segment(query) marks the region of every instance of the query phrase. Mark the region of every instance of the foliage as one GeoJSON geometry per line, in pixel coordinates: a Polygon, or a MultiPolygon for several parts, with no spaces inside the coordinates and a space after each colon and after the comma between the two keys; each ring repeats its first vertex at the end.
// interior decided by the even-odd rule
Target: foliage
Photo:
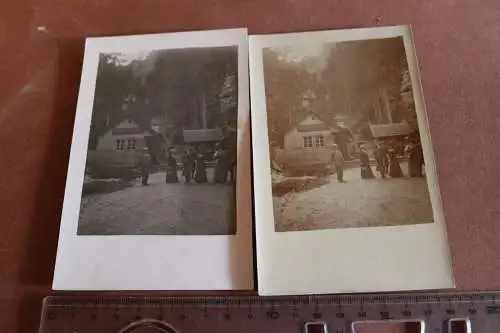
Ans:
{"type": "Polygon", "coordinates": [[[340,110],[345,114],[349,114],[357,117],[371,119],[375,110],[385,108],[384,91],[388,102],[393,106],[399,104],[401,75],[403,69],[406,64],[404,46],[402,38],[387,38],[385,39],[345,42],[339,43],[332,47],[327,67],[324,72],[324,85],[328,87],[329,99],[329,109],[340,110]]]}
{"type": "Polygon", "coordinates": [[[237,116],[236,112],[225,105],[237,104],[237,80],[233,80],[228,88],[228,83],[237,73],[237,58],[235,49],[221,48],[213,48],[209,49],[191,50],[162,51],[156,63],[155,68],[147,77],[149,92],[148,98],[151,102],[151,107],[145,110],[149,117],[166,114],[168,126],[172,131],[178,131],[191,122],[189,108],[200,107],[199,95],[201,91],[205,98],[208,115],[208,124],[215,126],[222,126],[227,123],[236,126],[237,116]]]}
{"type": "Polygon", "coordinates": [[[121,54],[101,54],[97,77],[90,140],[90,147],[95,148],[98,138],[124,118],[130,117],[142,127],[149,128],[152,118],[164,119],[159,125],[167,137],[182,139],[182,127],[189,122],[190,107],[200,107],[197,100],[201,91],[206,97],[210,124],[214,126],[229,126],[236,127],[237,115],[234,109],[237,105],[237,47],[221,47],[219,48],[203,48],[153,51],[147,57],[125,62],[121,54]]]}
{"type": "Polygon", "coordinates": [[[130,66],[123,66],[116,62],[116,54],[100,54],[99,59],[98,71],[95,89],[89,145],[91,149],[95,149],[99,137],[105,133],[109,128],[110,123],[113,123],[117,117],[126,111],[125,100],[133,98],[136,79],[133,75],[130,66]]]}
{"type": "Polygon", "coordinates": [[[281,144],[286,130],[302,118],[307,110],[311,110],[333,123],[336,115],[349,115],[355,119],[375,122],[400,121],[406,118],[407,108],[401,100],[403,73],[408,70],[402,38],[386,38],[388,39],[345,42],[331,44],[325,48],[326,55],[326,65],[316,72],[309,69],[316,59],[307,57],[300,61],[287,60],[282,49],[264,49],[263,54],[265,86],[270,138],[274,142],[281,144]],[[313,96],[308,104],[303,102],[308,95],[313,96]],[[392,111],[390,118],[386,113],[387,104],[392,111]]]}
{"type": "Polygon", "coordinates": [[[272,49],[263,49],[263,62],[268,121],[268,128],[271,141],[279,144],[283,144],[283,135],[286,130],[306,114],[306,110],[303,106],[304,99],[308,90],[313,86],[317,85],[314,83],[315,77],[299,62],[289,62],[283,59],[277,51],[272,49]]]}

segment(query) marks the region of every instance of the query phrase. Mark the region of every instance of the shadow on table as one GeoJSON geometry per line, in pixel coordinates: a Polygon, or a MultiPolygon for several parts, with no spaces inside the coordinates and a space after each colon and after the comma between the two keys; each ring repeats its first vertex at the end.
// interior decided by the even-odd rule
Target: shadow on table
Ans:
{"type": "Polygon", "coordinates": [[[34,196],[35,206],[24,247],[25,251],[21,264],[19,275],[19,282],[24,285],[50,285],[51,283],[57,247],[58,233],[64,192],[68,161],[74,117],[74,113],[78,91],[78,85],[81,68],[81,56],[83,52],[83,44],[81,40],[61,40],[58,44],[60,61],[57,70],[57,79],[54,100],[54,109],[51,126],[48,130],[49,136],[48,145],[45,149],[45,158],[42,168],[41,177],[34,196]]]}

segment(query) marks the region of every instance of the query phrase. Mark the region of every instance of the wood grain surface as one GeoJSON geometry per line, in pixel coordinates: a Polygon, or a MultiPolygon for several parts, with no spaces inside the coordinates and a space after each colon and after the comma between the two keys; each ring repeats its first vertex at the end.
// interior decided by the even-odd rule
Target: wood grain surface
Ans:
{"type": "Polygon", "coordinates": [[[90,36],[181,31],[247,26],[252,34],[400,24],[412,24],[420,64],[445,211],[457,285],[460,290],[500,289],[500,131],[500,1],[494,0],[388,1],[348,0],[181,0],[72,0],[3,1],[0,7],[0,186],[0,332],[37,332],[41,297],[49,294],[56,249],[60,216],[85,37],[90,36]]]}

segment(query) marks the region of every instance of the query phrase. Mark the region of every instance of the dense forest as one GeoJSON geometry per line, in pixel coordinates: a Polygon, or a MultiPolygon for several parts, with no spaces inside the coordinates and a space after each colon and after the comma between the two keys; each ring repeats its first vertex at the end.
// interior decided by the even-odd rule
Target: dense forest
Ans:
{"type": "Polygon", "coordinates": [[[273,141],[281,142],[285,130],[302,118],[309,109],[328,119],[332,119],[338,115],[347,115],[359,120],[374,123],[382,123],[397,122],[411,118],[414,113],[414,105],[403,98],[403,78],[408,69],[402,37],[384,39],[334,43],[324,51],[328,52],[326,64],[318,72],[310,69],[315,59],[306,58],[301,61],[289,61],[279,50],[265,49],[263,53],[265,84],[270,135],[273,141]]]}
{"type": "Polygon", "coordinates": [[[148,128],[153,118],[165,119],[160,126],[164,135],[175,141],[182,140],[182,126],[189,122],[189,104],[202,92],[205,98],[209,117],[208,122],[223,128],[236,128],[237,116],[237,47],[215,47],[209,48],[166,50],[153,51],[143,59],[136,59],[124,62],[122,54],[101,54],[99,62],[95,91],[89,147],[94,149],[100,136],[125,118],[131,118],[144,128],[148,128]]]}

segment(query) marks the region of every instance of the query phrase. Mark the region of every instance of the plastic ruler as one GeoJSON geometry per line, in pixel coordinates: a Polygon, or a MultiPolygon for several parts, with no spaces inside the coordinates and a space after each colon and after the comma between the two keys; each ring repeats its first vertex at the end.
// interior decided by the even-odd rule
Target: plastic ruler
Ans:
{"type": "Polygon", "coordinates": [[[86,297],[54,296],[45,298],[43,306],[40,333],[93,333],[106,332],[129,333],[163,332],[172,333],[192,333],[205,332],[230,333],[301,332],[318,333],[323,332],[350,333],[367,324],[403,322],[413,323],[418,327],[417,332],[441,333],[484,332],[500,332],[500,293],[494,292],[480,293],[436,293],[339,295],[278,297],[236,296],[220,297],[86,297]]]}

